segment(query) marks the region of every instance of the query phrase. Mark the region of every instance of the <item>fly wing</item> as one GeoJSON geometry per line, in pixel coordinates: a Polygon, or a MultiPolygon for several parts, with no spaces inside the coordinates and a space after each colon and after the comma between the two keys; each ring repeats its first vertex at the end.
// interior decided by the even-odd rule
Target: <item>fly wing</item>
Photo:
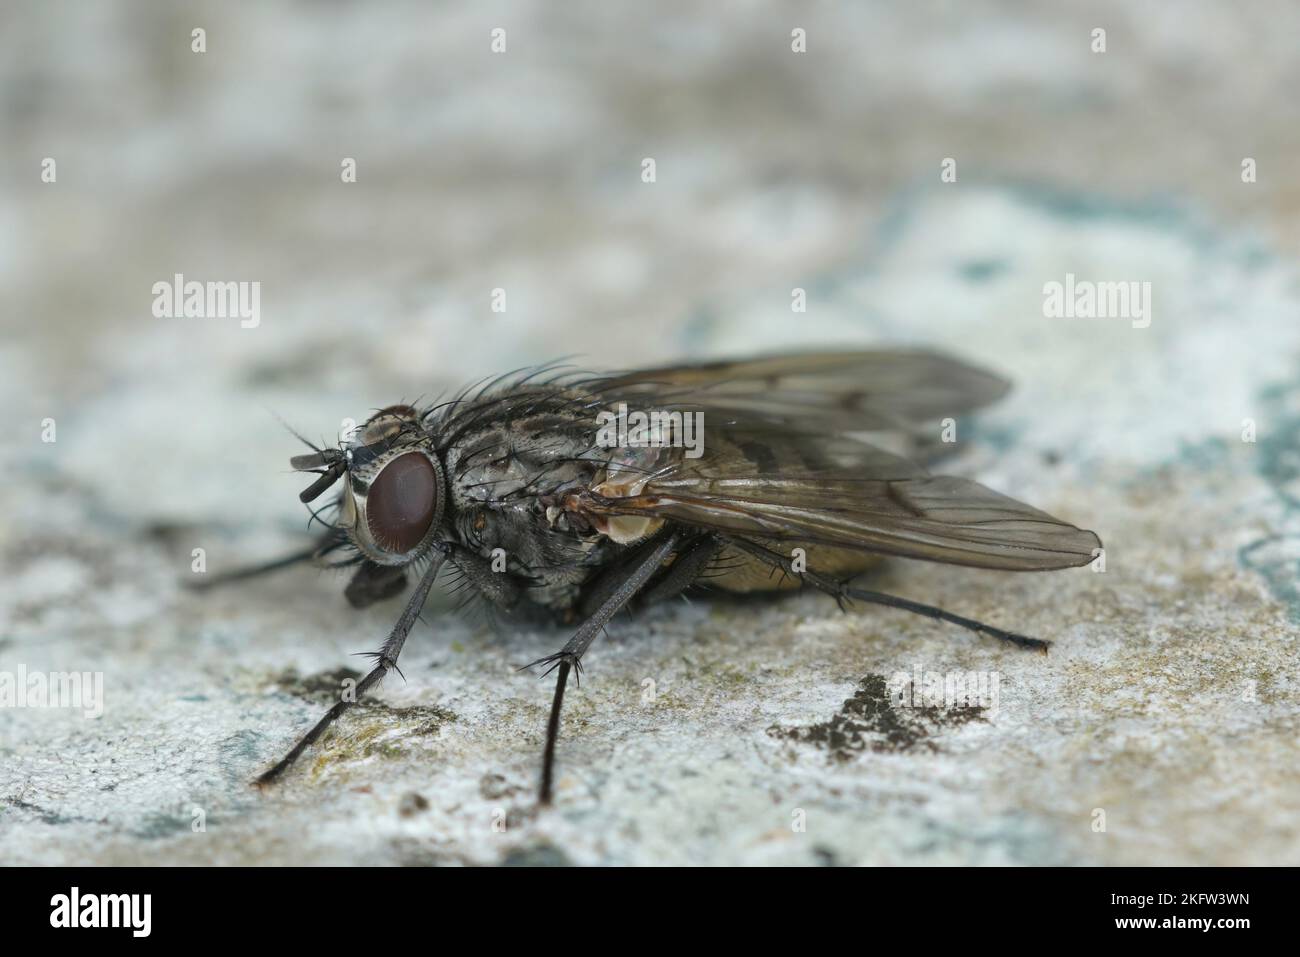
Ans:
{"type": "Polygon", "coordinates": [[[587,390],[613,401],[700,410],[750,423],[784,424],[821,432],[907,430],[919,424],[962,413],[984,406],[1005,394],[1010,384],[1001,377],[935,352],[901,350],[876,350],[777,356],[679,365],[611,375],[584,384],[587,390]]]}
{"type": "Polygon", "coordinates": [[[604,494],[621,488],[617,482],[605,482],[596,493],[584,497],[579,509],[594,517],[633,516],[670,521],[770,543],[820,545],[961,565],[1004,570],[1048,570],[1082,565],[1092,561],[1101,542],[1096,535],[962,477],[929,476],[921,467],[868,444],[830,436],[782,434],[765,425],[752,430],[739,423],[709,432],[706,421],[702,456],[691,460],[679,449],[651,473],[626,486],[626,494],[604,494]]]}

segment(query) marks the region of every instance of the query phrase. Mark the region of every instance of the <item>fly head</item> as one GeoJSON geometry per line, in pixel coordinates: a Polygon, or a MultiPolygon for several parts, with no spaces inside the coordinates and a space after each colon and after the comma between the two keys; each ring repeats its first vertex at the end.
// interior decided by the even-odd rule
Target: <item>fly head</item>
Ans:
{"type": "Polygon", "coordinates": [[[309,503],[342,478],[334,527],[345,533],[353,546],[369,561],[386,566],[404,566],[425,553],[441,527],[446,497],[443,465],[417,410],[403,404],[380,410],[337,447],[291,458],[291,467],[321,476],[299,497],[309,503]]]}

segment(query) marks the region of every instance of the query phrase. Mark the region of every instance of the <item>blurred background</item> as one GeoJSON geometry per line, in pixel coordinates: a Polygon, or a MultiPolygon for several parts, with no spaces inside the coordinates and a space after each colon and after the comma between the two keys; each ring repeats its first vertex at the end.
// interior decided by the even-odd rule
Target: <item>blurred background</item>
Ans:
{"type": "MultiPolygon", "coordinates": [[[[261,860],[684,862],[1296,862],[1293,679],[1300,463],[1292,450],[1300,321],[1292,262],[1300,242],[1299,6],[1288,2],[904,3],[154,3],[46,1],[0,7],[0,393],[10,414],[0,505],[0,664],[104,670],[110,703],[98,723],[52,712],[0,714],[0,825],[9,862],[261,860]],[[1062,654],[1034,666],[893,613],[843,619],[812,597],[719,623],[703,609],[664,619],[657,651],[615,645],[584,684],[560,757],[583,810],[540,822],[524,813],[539,752],[546,691],[508,668],[554,635],[510,642],[452,622],[407,652],[419,663],[385,695],[409,708],[445,707],[457,720],[384,766],[353,737],[298,787],[310,812],[256,799],[243,785],[321,707],[299,679],[346,665],[388,630],[394,605],[351,614],[334,577],[306,572],[199,601],[177,589],[197,546],[215,571],[298,544],[306,521],[286,459],[299,449],[277,417],[312,438],[331,440],[347,417],[560,355],[596,369],[781,349],[888,343],[932,345],[989,366],[1016,381],[1016,392],[978,426],[956,469],[1102,533],[1109,573],[1023,580],[924,567],[887,572],[895,590],[1060,641],[1062,654]],[[907,667],[919,653],[948,666],[1024,669],[1022,706],[996,727],[965,729],[936,756],[838,761],[781,748],[768,725],[829,720],[867,670],[907,667]],[[1152,325],[1044,318],[1042,285],[1066,275],[1153,283],[1152,325]],[[188,280],[260,282],[260,320],[155,317],[153,286],[180,273],[188,280]],[[683,688],[673,722],[627,716],[645,672],[683,688]],[[789,805],[816,807],[838,836],[790,842],[789,805]],[[1094,839],[1086,815],[1107,802],[1127,809],[1125,841],[1094,839]],[[503,841],[471,824],[501,805],[523,822],[503,841]],[[226,826],[193,840],[188,809],[197,804],[226,826]],[[648,808],[685,762],[697,783],[648,808]],[[434,807],[414,817],[399,812],[412,792],[434,807]],[[672,743],[693,738],[698,768],[672,743]],[[629,727],[657,742],[643,754],[629,727]]],[[[381,740],[404,740],[402,715],[377,710],[368,717],[381,740]]]]}
{"type": "MultiPolygon", "coordinates": [[[[49,2],[6,4],[0,31],[4,135],[0,262],[6,312],[5,381],[35,412],[91,414],[96,469],[110,456],[128,487],[185,443],[188,479],[157,505],[175,520],[195,517],[197,482],[257,488],[268,466],[245,451],[268,427],[265,407],[312,433],[374,406],[563,354],[600,368],[787,343],[933,337],[957,310],[987,324],[1006,319],[962,305],[970,282],[930,298],[855,300],[848,315],[830,315],[826,284],[867,271],[918,190],[954,207],[988,181],[1037,184],[1120,205],[1195,199],[1199,210],[1265,232],[1280,252],[1297,248],[1300,192],[1291,176],[1300,143],[1293,89],[1300,71],[1286,26],[1294,5],[1100,3],[1086,10],[1031,3],[823,4],[800,10],[754,2],[699,5],[338,3],[188,4],[49,2]],[[232,322],[153,318],[151,285],[179,273],[200,281],[260,281],[262,325],[249,331],[232,322]],[[124,422],[152,423],[129,457],[114,454],[124,422]],[[791,316],[790,289],[810,288],[810,314],[791,316]],[[1258,160],[1259,182],[1241,184],[1241,157],[1258,160]],[[940,163],[955,159],[958,183],[940,184],[940,163]],[[57,161],[57,184],[41,182],[44,158],[57,161]],[[792,29],[806,30],[807,53],[792,53],[792,29]],[[1107,52],[1092,53],[1094,28],[1106,29],[1107,52]],[[194,27],[206,30],[206,54],[192,52],[194,27]],[[656,183],[641,182],[645,157],[656,160],[656,183]],[[492,289],[506,290],[506,312],[492,312],[492,289]],[[356,183],[342,182],[343,159],[356,160],[356,183]],[[491,52],[494,28],[505,30],[506,52],[491,52]]],[[[993,218],[971,211],[972,242],[942,252],[998,281],[993,218]]],[[[1057,343],[1076,331],[1047,327],[1057,343]]]]}

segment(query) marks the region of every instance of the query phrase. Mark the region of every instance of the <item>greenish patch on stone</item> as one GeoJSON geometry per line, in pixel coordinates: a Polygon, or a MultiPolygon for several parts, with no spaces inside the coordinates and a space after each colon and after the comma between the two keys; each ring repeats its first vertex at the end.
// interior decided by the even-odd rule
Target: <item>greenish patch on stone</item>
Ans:
{"type": "Polygon", "coordinates": [[[992,280],[1006,273],[1010,266],[1005,260],[995,259],[980,259],[963,262],[957,268],[958,273],[963,280],[972,284],[981,284],[992,280]]]}
{"type": "Polygon", "coordinates": [[[410,739],[436,734],[445,724],[458,720],[458,716],[448,709],[427,705],[391,707],[381,702],[363,700],[347,713],[324,739],[320,752],[312,765],[312,776],[317,777],[333,766],[367,758],[398,759],[406,753],[405,743],[410,739]]]}
{"type": "Polygon", "coordinates": [[[134,836],[143,840],[157,840],[172,837],[182,833],[193,833],[193,816],[189,813],[178,812],[173,814],[156,811],[147,815],[133,831],[134,836]]]}
{"type": "Polygon", "coordinates": [[[572,860],[558,847],[549,843],[541,843],[530,846],[512,849],[505,854],[500,862],[502,866],[540,867],[573,866],[572,860]]]}
{"type": "MultiPolygon", "coordinates": [[[[1270,422],[1269,428],[1257,435],[1257,471],[1273,490],[1281,503],[1287,520],[1300,520],[1300,445],[1295,441],[1300,432],[1300,414],[1290,411],[1300,407],[1293,394],[1300,386],[1296,383],[1273,383],[1261,389],[1258,395],[1262,410],[1260,421],[1270,422]]],[[[1291,621],[1300,622],[1300,536],[1292,534],[1276,534],[1262,537],[1239,548],[1238,560],[1242,567],[1255,572],[1263,578],[1273,596],[1286,605],[1291,621]]]]}

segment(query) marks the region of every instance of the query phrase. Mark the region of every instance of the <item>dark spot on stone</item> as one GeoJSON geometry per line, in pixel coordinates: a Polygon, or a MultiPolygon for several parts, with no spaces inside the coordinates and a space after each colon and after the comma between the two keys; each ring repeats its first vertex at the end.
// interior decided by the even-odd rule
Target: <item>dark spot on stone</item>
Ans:
{"type": "Polygon", "coordinates": [[[884,676],[872,674],[862,679],[855,693],[830,720],[812,726],[787,728],[775,724],[767,729],[769,736],[777,739],[811,744],[827,752],[834,761],[847,761],[866,750],[881,753],[900,753],[918,750],[939,751],[931,738],[944,728],[960,726],[975,720],[982,720],[985,708],[980,706],[954,707],[925,706],[895,707],[895,699],[907,700],[910,682],[896,693],[892,693],[884,676]]]}
{"type": "Polygon", "coordinates": [[[358,682],[361,676],[360,672],[346,667],[301,677],[296,670],[290,669],[275,679],[277,686],[283,691],[292,695],[330,704],[338,700],[345,680],[358,682]]]}
{"type": "Polygon", "coordinates": [[[484,774],[480,780],[479,785],[480,795],[487,800],[498,800],[510,797],[521,792],[523,788],[518,785],[509,784],[506,778],[502,775],[494,773],[484,774]]]}
{"type": "Polygon", "coordinates": [[[428,809],[429,801],[417,792],[409,792],[400,799],[398,810],[399,815],[405,818],[412,817],[428,809]]]}
{"type": "Polygon", "coordinates": [[[169,547],[177,546],[181,544],[189,544],[196,537],[197,527],[192,524],[174,522],[156,521],[146,525],[143,530],[144,538],[169,547]]]}
{"type": "Polygon", "coordinates": [[[833,850],[823,845],[818,845],[814,847],[812,852],[816,863],[819,866],[831,867],[840,866],[837,856],[833,850]]]}

